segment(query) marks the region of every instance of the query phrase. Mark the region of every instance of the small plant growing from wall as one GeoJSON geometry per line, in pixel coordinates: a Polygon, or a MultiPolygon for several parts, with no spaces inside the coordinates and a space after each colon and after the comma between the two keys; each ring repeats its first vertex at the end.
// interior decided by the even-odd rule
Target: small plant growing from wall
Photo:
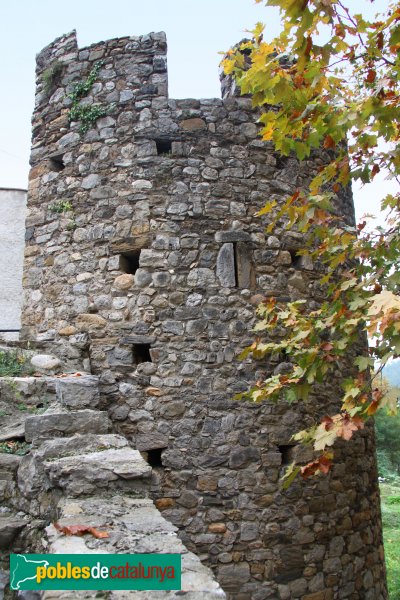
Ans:
{"type": "Polygon", "coordinates": [[[59,214],[73,211],[73,207],[70,201],[69,200],[65,200],[65,201],[62,200],[58,202],[50,205],[49,206],[49,210],[54,213],[59,213],[59,214]]]}
{"type": "Polygon", "coordinates": [[[0,377],[17,377],[25,374],[26,370],[27,357],[23,353],[18,350],[2,350],[0,353],[0,377]]]}
{"type": "Polygon", "coordinates": [[[63,69],[63,65],[60,61],[56,61],[45,70],[42,75],[43,89],[43,93],[47,99],[53,92],[57,86],[60,81],[63,69]]]}
{"type": "Polygon", "coordinates": [[[72,101],[72,105],[69,112],[69,121],[79,121],[81,122],[79,130],[82,134],[86,133],[89,129],[100,117],[105,116],[106,112],[105,108],[99,105],[83,105],[79,104],[80,100],[86,96],[90,91],[98,75],[100,68],[104,65],[103,61],[99,61],[94,66],[85,80],[75,84],[73,90],[69,95],[69,97],[72,101]]]}
{"type": "Polygon", "coordinates": [[[72,232],[77,228],[77,224],[74,218],[72,218],[68,223],[66,227],[67,231],[71,231],[72,232]]]}
{"type": "Polygon", "coordinates": [[[17,455],[22,456],[29,452],[31,445],[23,441],[15,440],[8,440],[0,443],[0,453],[13,454],[17,455]]]}

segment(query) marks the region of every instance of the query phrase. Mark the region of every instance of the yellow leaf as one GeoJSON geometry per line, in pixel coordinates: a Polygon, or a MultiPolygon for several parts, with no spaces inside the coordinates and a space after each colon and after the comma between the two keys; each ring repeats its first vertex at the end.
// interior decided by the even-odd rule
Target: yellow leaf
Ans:
{"type": "Polygon", "coordinates": [[[387,290],[383,290],[380,294],[376,294],[373,299],[372,303],[369,309],[368,313],[371,317],[380,313],[385,313],[391,311],[400,311],[400,297],[395,295],[392,291],[387,290]]]}

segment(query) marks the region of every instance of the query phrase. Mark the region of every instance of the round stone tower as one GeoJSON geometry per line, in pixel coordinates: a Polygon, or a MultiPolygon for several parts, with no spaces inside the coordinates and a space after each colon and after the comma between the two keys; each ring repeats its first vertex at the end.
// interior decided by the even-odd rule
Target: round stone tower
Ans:
{"type": "MultiPolygon", "coordinates": [[[[386,594],[373,429],[368,427],[350,442],[337,446],[335,466],[327,477],[297,482],[284,492],[279,481],[287,463],[309,459],[303,449],[293,445],[291,435],[335,407],[338,387],[345,370],[319,388],[311,405],[252,404],[232,399],[256,380],[282,368],[283,356],[259,363],[238,361],[237,355],[251,340],[255,305],[267,294],[283,299],[306,298],[313,304],[321,300],[315,266],[295,253],[305,243],[301,236],[277,230],[267,237],[263,220],[254,216],[272,194],[278,200],[303,186],[325,158],[322,151],[306,162],[277,155],[269,144],[258,139],[257,117],[248,98],[168,100],[167,91],[166,42],[165,33],[116,39],[79,49],[74,32],[56,40],[38,55],[36,108],[34,114],[24,279],[23,338],[55,352],[68,368],[78,363],[101,378],[101,409],[107,409],[115,429],[146,457],[154,469],[153,500],[165,517],[179,527],[183,542],[211,566],[229,598],[237,600],[291,599],[314,600],[384,600],[386,594]]],[[[344,218],[353,220],[351,192],[338,199],[344,218]]]]}

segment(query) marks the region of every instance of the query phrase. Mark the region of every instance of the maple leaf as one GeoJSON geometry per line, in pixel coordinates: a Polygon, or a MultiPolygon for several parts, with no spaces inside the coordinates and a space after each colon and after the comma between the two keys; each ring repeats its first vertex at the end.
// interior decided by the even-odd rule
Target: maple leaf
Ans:
{"type": "Polygon", "coordinates": [[[334,420],[328,417],[327,420],[323,421],[317,428],[315,432],[314,441],[314,450],[319,451],[323,450],[328,446],[332,446],[338,437],[337,432],[335,426],[334,420]]]}
{"type": "Polygon", "coordinates": [[[303,478],[307,478],[319,473],[327,474],[332,466],[332,462],[333,454],[330,452],[328,452],[323,454],[315,460],[311,462],[300,468],[300,473],[303,478]]]}
{"type": "Polygon", "coordinates": [[[364,422],[361,418],[356,416],[352,417],[346,413],[341,419],[338,424],[337,432],[337,436],[342,438],[348,441],[352,438],[354,432],[364,427],[364,422]]]}
{"type": "Polygon", "coordinates": [[[376,77],[376,71],[373,69],[369,69],[367,75],[366,80],[368,83],[372,83],[375,81],[376,77]]]}
{"type": "Polygon", "coordinates": [[[100,539],[109,537],[109,534],[107,532],[98,530],[98,529],[92,526],[82,525],[66,525],[64,526],[55,521],[54,526],[58,531],[67,535],[72,535],[81,536],[87,533],[91,534],[96,538],[100,539]]]}
{"type": "Polygon", "coordinates": [[[333,139],[330,135],[328,135],[325,137],[324,144],[324,148],[329,149],[329,148],[333,148],[336,145],[334,140],[333,139]]]}

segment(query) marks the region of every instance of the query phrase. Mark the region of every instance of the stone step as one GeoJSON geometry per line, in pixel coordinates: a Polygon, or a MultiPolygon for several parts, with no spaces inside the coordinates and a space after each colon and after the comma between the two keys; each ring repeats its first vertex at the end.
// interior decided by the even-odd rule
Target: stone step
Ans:
{"type": "Polygon", "coordinates": [[[53,411],[47,411],[40,415],[33,415],[26,418],[25,423],[25,441],[38,443],[43,440],[58,437],[70,436],[76,433],[88,433],[105,434],[109,429],[110,423],[106,412],[94,410],[62,411],[57,409],[53,411]]]}
{"type": "Polygon", "coordinates": [[[15,514],[10,512],[0,515],[0,550],[4,551],[8,550],[9,552],[13,541],[18,534],[29,524],[29,521],[15,514]]]}
{"type": "Polygon", "coordinates": [[[46,440],[38,447],[22,458],[18,473],[18,485],[22,494],[27,497],[33,497],[41,491],[49,491],[54,487],[66,491],[72,495],[76,495],[92,493],[98,488],[109,489],[123,489],[147,495],[150,483],[151,473],[151,468],[144,460],[138,451],[132,449],[124,437],[112,434],[100,435],[89,434],[75,436],[68,438],[46,440]]]}
{"type": "Polygon", "coordinates": [[[152,470],[150,466],[142,457],[138,451],[131,448],[125,448],[105,450],[88,454],[81,454],[56,460],[44,462],[44,468],[52,485],[62,489],[67,494],[74,496],[91,494],[100,489],[117,489],[136,492],[145,493],[149,487],[152,470]]]}
{"type": "Polygon", "coordinates": [[[83,374],[80,376],[68,376],[57,379],[56,384],[56,394],[58,402],[64,407],[71,409],[75,409],[98,408],[100,399],[98,377],[87,374],[83,374]]]}
{"type": "Polygon", "coordinates": [[[0,506],[4,506],[8,502],[15,497],[15,483],[17,471],[22,457],[14,454],[0,453],[0,506]]]}
{"type": "Polygon", "coordinates": [[[0,453],[0,480],[12,478],[16,473],[18,469],[22,456],[14,454],[0,453]]]}
{"type": "MultiPolygon", "coordinates": [[[[187,600],[224,600],[226,596],[209,569],[202,564],[198,557],[187,550],[176,534],[177,528],[165,520],[149,499],[137,499],[122,494],[111,497],[97,496],[83,499],[64,498],[60,502],[58,508],[60,515],[58,523],[63,526],[76,524],[93,526],[109,534],[108,538],[96,539],[89,535],[80,537],[63,535],[52,525],[46,528],[46,536],[49,543],[48,553],[79,554],[103,553],[110,554],[165,553],[177,553],[182,555],[182,590],[168,591],[111,591],[103,592],[102,597],[112,600],[164,600],[178,599],[183,597],[187,600]]],[[[43,600],[66,600],[95,598],[100,592],[90,591],[71,592],[61,591],[47,591],[42,593],[43,600]]]]}

